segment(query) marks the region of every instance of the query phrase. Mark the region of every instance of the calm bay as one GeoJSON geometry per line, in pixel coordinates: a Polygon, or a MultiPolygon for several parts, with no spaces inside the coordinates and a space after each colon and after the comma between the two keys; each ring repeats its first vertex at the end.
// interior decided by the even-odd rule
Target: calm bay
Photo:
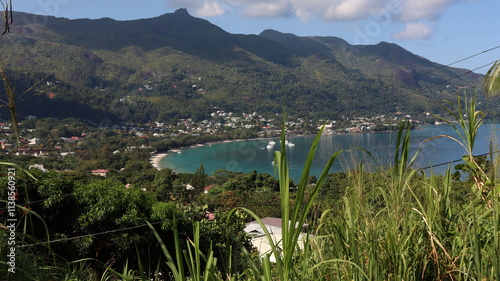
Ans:
{"type": "MultiPolygon", "coordinates": [[[[195,173],[202,163],[207,174],[211,174],[220,169],[249,173],[255,170],[260,173],[268,173],[275,176],[274,161],[274,151],[281,149],[279,139],[272,139],[276,144],[268,147],[270,139],[252,140],[216,143],[182,150],[178,153],[172,153],[162,158],[159,163],[159,167],[172,169],[178,173],[195,173]]],[[[345,150],[331,168],[330,172],[344,171],[360,165],[369,170],[379,169],[390,164],[393,158],[396,145],[397,132],[389,133],[371,133],[326,135],[322,135],[311,170],[311,175],[319,176],[331,155],[340,150],[345,150]],[[371,155],[363,151],[361,149],[369,151],[371,155]]],[[[434,172],[440,174],[444,173],[452,161],[461,159],[466,150],[459,144],[450,138],[441,137],[425,142],[427,139],[441,135],[448,135],[461,140],[450,125],[427,125],[411,132],[410,148],[411,158],[418,150],[418,155],[414,164],[414,168],[424,168],[426,173],[434,172]],[[432,169],[426,167],[443,164],[432,169]]],[[[315,136],[293,136],[286,139],[287,141],[294,144],[287,147],[291,178],[297,181],[300,177],[305,160],[315,136]]],[[[487,124],[481,128],[477,137],[474,153],[476,155],[488,153],[491,139],[496,150],[498,146],[500,124],[487,124]]]]}

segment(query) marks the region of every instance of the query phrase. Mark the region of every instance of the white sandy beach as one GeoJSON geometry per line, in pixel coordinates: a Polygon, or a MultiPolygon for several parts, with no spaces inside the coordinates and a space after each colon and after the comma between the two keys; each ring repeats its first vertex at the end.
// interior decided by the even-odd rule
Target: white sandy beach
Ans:
{"type": "MultiPolygon", "coordinates": [[[[258,137],[260,138],[243,139],[225,140],[210,142],[200,144],[196,144],[188,146],[181,147],[176,149],[168,150],[167,152],[157,153],[151,156],[150,159],[150,164],[157,169],[161,169],[161,167],[159,167],[159,163],[163,157],[164,157],[173,153],[177,153],[182,151],[182,150],[199,147],[205,146],[209,146],[214,144],[223,143],[234,142],[238,142],[254,140],[263,140],[268,139],[270,138],[258,137]]],[[[297,136],[305,136],[302,134],[297,134],[299,135],[294,135],[297,136]]]]}
{"type": "Polygon", "coordinates": [[[159,162],[160,162],[162,158],[174,152],[175,151],[168,151],[170,152],[162,153],[157,153],[151,156],[149,160],[153,167],[159,170],[162,169],[159,166],[159,162]]]}
{"type": "MultiPolygon", "coordinates": [[[[201,144],[197,144],[193,145],[170,150],[166,152],[158,153],[153,154],[149,159],[149,160],[153,167],[159,170],[162,168],[159,165],[160,162],[162,158],[173,153],[177,153],[185,149],[193,148],[198,147],[210,145],[218,143],[235,142],[253,140],[251,139],[237,139],[235,140],[227,140],[212,142],[205,143],[201,144]]],[[[257,139],[263,139],[261,138],[254,138],[257,139]]]]}

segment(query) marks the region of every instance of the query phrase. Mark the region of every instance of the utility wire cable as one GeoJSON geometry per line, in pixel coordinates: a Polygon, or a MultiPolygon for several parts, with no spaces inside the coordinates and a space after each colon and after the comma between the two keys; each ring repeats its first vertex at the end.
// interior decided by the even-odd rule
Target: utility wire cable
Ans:
{"type": "MultiPolygon", "coordinates": [[[[493,64],[495,61],[482,65],[471,70],[467,70],[460,74],[458,74],[451,78],[434,84],[416,91],[411,92],[403,94],[403,96],[407,96],[414,95],[421,92],[451,81],[466,75],[472,73],[477,70],[493,64]]],[[[242,149],[224,154],[219,155],[205,159],[201,161],[198,161],[180,166],[175,167],[172,169],[187,167],[202,163],[208,160],[212,160],[218,158],[238,152],[242,151],[246,149],[251,148],[251,146],[242,149]]],[[[463,59],[458,60],[450,64],[446,65],[432,71],[444,68],[449,66],[474,57],[496,49],[500,48],[500,45],[483,51],[470,56],[463,59]]],[[[427,72],[422,74],[423,75],[432,72],[431,70],[427,72]]],[[[387,86],[378,89],[381,90],[388,87],[387,86]]],[[[408,79],[413,79],[412,77],[408,79]]],[[[417,77],[419,76],[414,76],[417,77]]],[[[403,80],[406,81],[408,80],[403,80]]],[[[400,83],[402,82],[397,82],[400,83]]]]}
{"type": "MultiPolygon", "coordinates": [[[[401,83],[403,83],[421,76],[432,73],[439,70],[450,67],[455,64],[462,62],[475,57],[489,52],[497,49],[500,48],[500,45],[497,45],[497,46],[490,48],[469,56],[445,65],[441,65],[441,66],[416,75],[406,79],[394,83],[383,87],[378,90],[383,90],[401,83]]],[[[479,69],[477,68],[472,71],[479,69]]]]}
{"type": "MultiPolygon", "coordinates": [[[[78,192],[74,192],[57,196],[54,196],[51,198],[42,199],[23,203],[17,204],[21,206],[25,206],[35,204],[42,203],[49,200],[58,200],[67,197],[72,196],[76,196],[86,191],[82,190],[78,192]]],[[[418,170],[423,170],[431,168],[450,164],[462,161],[462,159],[458,159],[450,161],[436,164],[421,168],[418,168],[418,170]]],[[[229,155],[255,146],[247,146],[239,150],[230,152],[215,156],[207,160],[213,159],[229,155]]],[[[164,194],[167,196],[174,195],[180,195],[180,193],[171,193],[173,192],[164,194]]],[[[202,161],[190,164],[180,167],[190,166],[202,162],[202,161]]],[[[41,182],[33,182],[28,184],[36,185],[41,182]]],[[[476,155],[479,156],[485,156],[489,154],[487,152],[486,154],[476,155]]],[[[50,182],[51,178],[42,180],[45,181],[50,182]]],[[[0,208],[0,210],[5,210],[8,208],[4,207],[5,208],[0,208]]],[[[69,174],[68,177],[72,177],[69,174]]]]}
{"type": "MultiPolygon", "coordinates": [[[[120,232],[144,227],[149,225],[146,223],[147,224],[142,224],[134,226],[127,227],[110,230],[87,234],[71,237],[67,237],[48,241],[29,244],[23,245],[19,247],[22,247],[34,246],[36,245],[51,244],[59,242],[68,241],[95,236],[103,235],[106,234],[120,232]]],[[[186,220],[194,218],[200,215],[201,214],[197,214],[197,215],[182,217],[183,218],[174,219],[177,221],[182,220],[186,220]]],[[[164,220],[150,223],[151,225],[155,225],[168,222],[173,222],[175,221],[170,219],[168,220],[164,220]]]]}
{"type": "Polygon", "coordinates": [[[446,80],[440,81],[442,82],[435,83],[427,87],[420,89],[416,91],[405,94],[403,95],[413,95],[418,93],[429,89],[440,85],[451,81],[452,80],[456,79],[474,72],[474,71],[488,66],[493,64],[495,61],[488,63],[475,68],[471,70],[468,70],[460,74],[458,74],[451,78],[446,80]]]}
{"type": "MultiPolygon", "coordinates": [[[[449,66],[466,60],[488,52],[496,49],[500,48],[500,45],[475,54],[462,59],[456,61],[447,65],[444,65],[440,67],[423,73],[387,86],[380,88],[379,91],[395,85],[418,77],[444,68],[449,66]]],[[[475,68],[471,70],[468,70],[461,74],[459,74],[447,80],[442,81],[434,84],[425,88],[420,89],[416,91],[405,94],[403,95],[413,95],[423,91],[450,81],[466,75],[472,73],[477,70],[485,67],[494,63],[494,61],[475,68]]],[[[196,164],[203,163],[203,161],[211,160],[242,151],[249,148],[252,148],[252,145],[244,148],[231,152],[224,154],[217,155],[213,157],[204,160],[191,163],[182,166],[174,167],[174,168],[181,168],[191,166],[196,164]]],[[[85,171],[81,173],[86,173],[85,171]]]]}
{"type": "MultiPolygon", "coordinates": [[[[500,45],[487,49],[469,56],[439,67],[414,76],[390,85],[382,87],[378,90],[382,90],[403,82],[422,76],[453,65],[458,63],[489,52],[500,48],[500,45]]],[[[452,80],[471,73],[477,70],[485,67],[494,63],[495,62],[490,62],[490,63],[474,68],[447,80],[445,80],[422,89],[406,94],[410,95],[418,93],[428,89],[450,81],[452,80]]],[[[204,160],[195,162],[181,166],[175,167],[173,168],[181,168],[191,166],[196,164],[203,163],[203,161],[211,160],[243,151],[254,146],[248,146],[228,153],[222,154],[217,155],[204,160]]],[[[449,162],[442,163],[419,169],[426,169],[460,161],[462,160],[460,159],[449,162]]],[[[26,205],[40,203],[49,200],[49,198],[46,199],[23,203],[20,205],[26,205]]],[[[57,197],[61,198],[75,194],[68,194],[57,197]]],[[[89,172],[79,172],[83,174],[87,174],[89,172]]],[[[73,176],[73,172],[72,174],[67,176],[73,176]]],[[[52,179],[47,179],[45,180],[49,181],[52,179]]],[[[2,208],[1,210],[6,209],[2,208]]]]}
{"type": "MultiPolygon", "coordinates": [[[[127,227],[114,229],[110,230],[87,234],[80,235],[72,237],[67,237],[48,241],[29,244],[23,245],[19,247],[35,246],[36,245],[51,244],[59,242],[68,241],[95,236],[103,235],[105,234],[114,233],[136,229],[148,226],[148,223],[127,227]]],[[[156,225],[171,222],[183,220],[189,220],[198,217],[202,216],[206,216],[207,213],[204,210],[203,213],[196,214],[189,216],[187,216],[180,218],[163,220],[150,223],[152,225],[156,225]]],[[[276,203],[280,202],[280,198],[275,200],[271,200],[255,204],[253,204],[242,206],[238,206],[234,208],[247,208],[251,207],[269,205],[272,203],[276,203]]]]}

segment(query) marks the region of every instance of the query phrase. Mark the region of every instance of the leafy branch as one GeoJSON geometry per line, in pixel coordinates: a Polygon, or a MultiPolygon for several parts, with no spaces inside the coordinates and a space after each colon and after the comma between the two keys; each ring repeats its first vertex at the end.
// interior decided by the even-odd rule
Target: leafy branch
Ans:
{"type": "Polygon", "coordinates": [[[491,97],[500,95],[500,60],[497,60],[489,70],[485,76],[483,82],[483,87],[487,95],[487,96],[491,97]]]}
{"type": "Polygon", "coordinates": [[[0,63],[0,76],[3,82],[5,91],[6,92],[7,100],[0,100],[0,107],[7,106],[10,112],[12,125],[14,131],[14,135],[16,139],[16,143],[18,150],[20,146],[20,138],[16,106],[17,103],[25,99],[20,99],[33,90],[35,86],[36,86],[41,82],[45,80],[49,75],[35,83],[18,97],[16,97],[15,91],[15,87],[10,79],[7,74],[6,70],[5,70],[0,63]]]}

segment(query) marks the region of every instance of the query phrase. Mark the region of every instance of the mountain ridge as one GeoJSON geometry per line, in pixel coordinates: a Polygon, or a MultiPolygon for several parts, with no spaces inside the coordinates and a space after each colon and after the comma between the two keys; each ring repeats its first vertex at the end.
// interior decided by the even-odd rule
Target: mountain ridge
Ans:
{"type": "MultiPolygon", "coordinates": [[[[303,116],[334,117],[345,115],[377,114],[390,113],[402,108],[412,114],[439,110],[436,101],[455,97],[454,89],[478,86],[482,76],[475,74],[464,75],[461,69],[444,67],[412,53],[393,43],[381,42],[375,45],[351,45],[339,37],[299,36],[268,29],[257,35],[231,34],[205,20],[191,16],[185,8],[174,12],[147,19],[120,21],[107,18],[74,20],[21,13],[14,14],[16,20],[6,41],[0,42],[0,49],[6,58],[5,66],[18,79],[24,75],[34,78],[48,76],[50,81],[38,90],[42,104],[65,101],[76,103],[87,102],[91,108],[105,114],[110,114],[118,121],[171,121],[176,118],[194,117],[203,119],[214,107],[229,111],[255,111],[268,114],[280,112],[285,104],[291,113],[303,116]],[[117,112],[116,105],[127,107],[127,115],[117,112]],[[41,99],[49,92],[54,93],[50,99],[41,99]]],[[[19,88],[29,88],[27,82],[19,88]]]]}

